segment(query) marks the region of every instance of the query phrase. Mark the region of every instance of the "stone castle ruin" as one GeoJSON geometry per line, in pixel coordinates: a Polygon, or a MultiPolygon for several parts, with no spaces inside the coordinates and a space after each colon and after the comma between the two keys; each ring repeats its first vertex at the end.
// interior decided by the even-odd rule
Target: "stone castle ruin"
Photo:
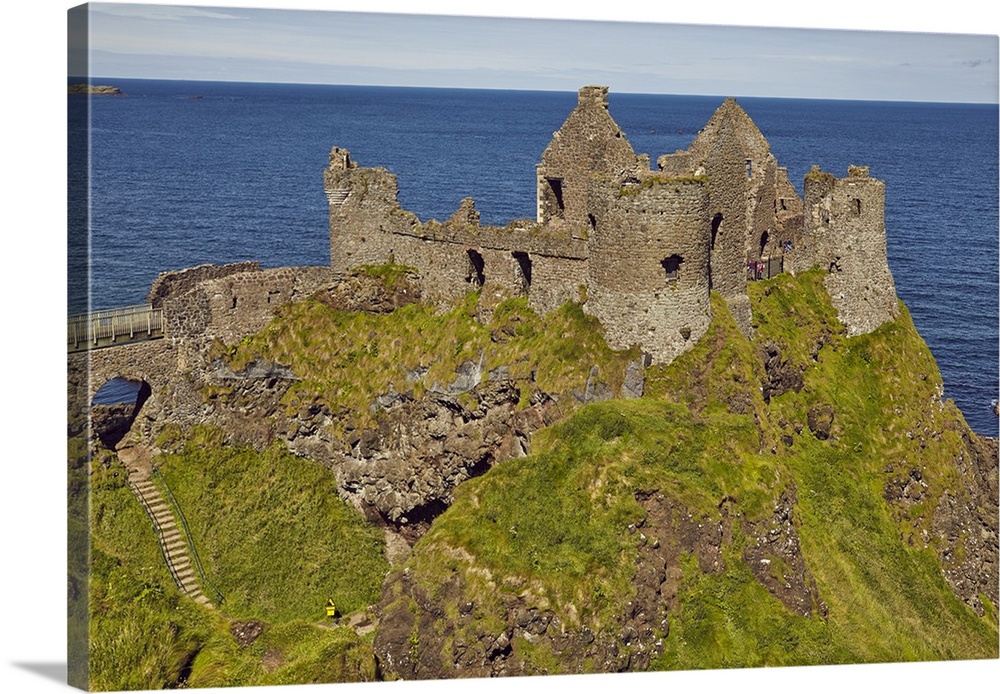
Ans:
{"type": "Polygon", "coordinates": [[[492,299],[524,295],[532,308],[544,314],[569,301],[578,301],[605,326],[607,343],[618,350],[638,345],[656,362],[669,362],[692,346],[705,333],[711,319],[710,291],[723,295],[744,334],[752,334],[752,318],[746,283],[765,260],[768,268],[800,273],[817,265],[827,271],[826,287],[850,335],[868,333],[897,315],[898,303],[886,253],[883,182],[869,177],[868,167],[851,166],[844,180],[814,168],[805,178],[803,202],[775,158],[766,139],[736,100],[726,98],[687,150],[661,156],[653,169],[648,154],[637,155],[608,110],[607,86],[586,86],[579,90],[578,103],[547,146],[537,167],[537,212],[535,220],[516,220],[504,227],[481,225],[473,201],[467,197],[447,222],[425,221],[399,206],[397,178],[385,169],[360,167],[345,149],[333,147],[324,179],[329,204],[331,263],[334,274],[392,261],[415,268],[425,297],[449,302],[475,290],[492,299]]]}

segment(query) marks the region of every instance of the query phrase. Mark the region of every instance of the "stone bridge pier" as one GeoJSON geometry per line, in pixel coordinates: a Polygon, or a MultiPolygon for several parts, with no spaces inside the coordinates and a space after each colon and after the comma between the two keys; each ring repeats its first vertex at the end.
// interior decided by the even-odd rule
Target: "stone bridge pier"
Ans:
{"type": "Polygon", "coordinates": [[[98,391],[112,379],[121,378],[148,386],[148,397],[143,403],[130,433],[150,445],[158,432],[155,423],[165,421],[166,412],[189,410],[200,403],[200,397],[188,380],[177,378],[180,365],[190,360],[183,354],[189,350],[172,340],[157,340],[69,354],[67,366],[68,397],[71,404],[70,421],[71,435],[75,420],[79,431],[85,424],[85,419],[76,421],[74,416],[86,418],[98,391]]]}

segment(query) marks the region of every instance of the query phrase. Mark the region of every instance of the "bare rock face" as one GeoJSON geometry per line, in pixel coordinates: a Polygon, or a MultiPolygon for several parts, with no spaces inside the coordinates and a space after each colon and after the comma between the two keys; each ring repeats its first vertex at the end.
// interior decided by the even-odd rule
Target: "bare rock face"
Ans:
{"type": "Polygon", "coordinates": [[[809,616],[817,611],[826,618],[827,607],[820,596],[816,582],[805,563],[801,553],[797,532],[793,519],[796,497],[795,489],[791,488],[783,493],[776,504],[771,518],[755,523],[744,522],[744,530],[751,539],[744,551],[744,560],[758,581],[790,610],[802,616],[809,616]]]}
{"type": "Polygon", "coordinates": [[[802,369],[792,366],[783,356],[778,345],[769,341],[764,347],[763,358],[767,379],[762,386],[765,402],[770,402],[771,397],[776,397],[786,392],[791,391],[799,392],[804,384],[802,369]]]}
{"type": "Polygon", "coordinates": [[[359,272],[347,276],[342,281],[327,289],[317,292],[313,297],[339,310],[348,311],[359,311],[378,314],[389,313],[402,306],[418,302],[421,298],[419,278],[415,273],[407,273],[397,281],[389,283],[382,279],[359,272]]]}
{"type": "MultiPolygon", "coordinates": [[[[944,576],[953,591],[981,617],[986,612],[981,596],[985,596],[995,605],[998,601],[998,505],[998,439],[979,436],[964,426],[958,427],[963,445],[954,462],[961,483],[941,490],[939,481],[929,479],[918,466],[903,467],[889,462],[885,469],[886,477],[883,493],[884,498],[900,517],[910,519],[904,526],[903,539],[911,544],[934,548],[938,555],[944,576]],[[920,512],[920,508],[930,508],[929,518],[920,512]]],[[[926,438],[918,438],[922,446],[927,444],[926,438]]],[[[931,434],[940,438],[940,433],[931,434]]]]}
{"type": "MultiPolygon", "coordinates": [[[[399,528],[406,528],[406,537],[412,541],[450,504],[454,488],[463,481],[482,474],[498,462],[526,454],[531,433],[553,419],[552,400],[543,397],[525,410],[516,411],[521,391],[512,381],[489,381],[475,387],[462,399],[447,394],[430,392],[418,400],[408,394],[389,393],[378,400],[382,408],[377,426],[355,433],[347,443],[348,451],[330,452],[326,459],[337,478],[338,485],[349,498],[374,516],[399,528]]],[[[298,449],[300,441],[292,440],[289,448],[298,449]]]]}
{"type": "Polygon", "coordinates": [[[944,567],[944,575],[955,593],[982,617],[985,609],[980,596],[986,595],[995,606],[998,600],[998,440],[969,433],[964,437],[968,454],[961,456],[957,462],[958,469],[971,482],[966,489],[953,493],[944,493],[932,516],[931,532],[940,542],[939,556],[944,567]]]}
{"type": "Polygon", "coordinates": [[[809,428],[817,439],[822,440],[826,440],[830,438],[834,420],[834,409],[829,405],[823,404],[811,407],[807,414],[807,422],[809,428]]]}
{"type": "Polygon", "coordinates": [[[264,628],[263,623],[258,620],[251,619],[244,621],[233,621],[230,625],[230,632],[236,642],[242,647],[246,647],[252,645],[263,632],[264,628]]]}

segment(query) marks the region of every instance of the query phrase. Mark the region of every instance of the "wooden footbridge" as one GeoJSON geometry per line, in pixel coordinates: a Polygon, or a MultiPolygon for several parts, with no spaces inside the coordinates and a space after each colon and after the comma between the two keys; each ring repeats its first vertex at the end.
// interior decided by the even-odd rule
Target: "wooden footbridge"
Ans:
{"type": "Polygon", "coordinates": [[[95,311],[73,315],[68,318],[67,335],[69,352],[108,347],[161,338],[164,336],[163,321],[163,310],[147,304],[95,311]]]}

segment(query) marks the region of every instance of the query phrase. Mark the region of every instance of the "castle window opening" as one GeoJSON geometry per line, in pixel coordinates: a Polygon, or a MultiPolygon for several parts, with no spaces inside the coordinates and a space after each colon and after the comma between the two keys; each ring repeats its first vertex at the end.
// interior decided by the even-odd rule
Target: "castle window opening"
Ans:
{"type": "Polygon", "coordinates": [[[516,262],[516,269],[515,267],[516,278],[522,293],[527,294],[531,284],[532,261],[527,253],[519,251],[515,251],[511,253],[516,262]]]}
{"type": "Polygon", "coordinates": [[[545,178],[555,203],[557,212],[560,217],[563,214],[565,209],[564,204],[562,183],[563,185],[563,180],[559,178],[545,178]]]}
{"type": "Polygon", "coordinates": [[[721,226],[723,220],[723,216],[721,213],[717,213],[713,218],[711,228],[711,249],[714,250],[716,239],[721,226]]]}
{"type": "Polygon", "coordinates": [[[767,244],[769,237],[769,233],[766,229],[760,236],[759,245],[759,256],[763,257],[765,248],[767,244]]]}
{"type": "Polygon", "coordinates": [[[596,228],[597,224],[595,216],[591,213],[588,213],[588,220],[591,232],[596,232],[596,228]]]}
{"type": "Polygon", "coordinates": [[[858,198],[852,199],[852,210],[855,215],[861,215],[862,204],[861,200],[858,198]]]}
{"type": "Polygon", "coordinates": [[[666,280],[669,282],[677,281],[679,277],[679,270],[684,258],[680,256],[675,254],[663,259],[661,263],[666,275],[666,280]]]}
{"type": "Polygon", "coordinates": [[[479,288],[483,286],[485,282],[485,262],[482,255],[474,249],[468,249],[467,253],[469,264],[466,280],[475,287],[479,288]]]}
{"type": "Polygon", "coordinates": [[[752,178],[752,160],[747,158],[746,162],[746,166],[747,178],[752,178]]]}

